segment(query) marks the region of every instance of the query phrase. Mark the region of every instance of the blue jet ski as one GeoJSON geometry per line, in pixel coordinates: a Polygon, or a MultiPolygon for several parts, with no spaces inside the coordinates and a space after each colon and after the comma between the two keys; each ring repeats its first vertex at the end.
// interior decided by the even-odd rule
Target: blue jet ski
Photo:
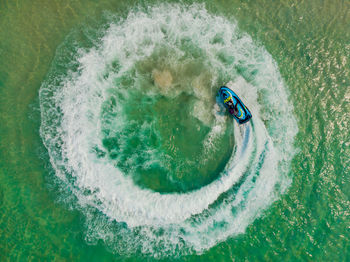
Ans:
{"type": "Polygon", "coordinates": [[[222,86],[219,91],[219,95],[222,102],[228,110],[230,114],[234,117],[239,124],[242,124],[248,122],[252,117],[251,113],[250,112],[240,99],[232,90],[225,86],[222,86]]]}

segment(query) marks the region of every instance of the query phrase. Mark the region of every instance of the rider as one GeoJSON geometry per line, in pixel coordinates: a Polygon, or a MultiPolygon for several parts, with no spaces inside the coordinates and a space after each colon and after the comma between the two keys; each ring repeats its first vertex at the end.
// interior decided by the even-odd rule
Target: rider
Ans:
{"type": "Polygon", "coordinates": [[[235,104],[237,105],[233,105],[233,101],[231,96],[230,98],[224,91],[223,96],[225,100],[225,103],[228,107],[230,114],[232,114],[236,116],[237,116],[238,112],[238,108],[237,107],[238,103],[235,104]]]}
{"type": "Polygon", "coordinates": [[[234,114],[233,115],[237,116],[238,112],[238,108],[237,107],[238,103],[235,104],[237,105],[233,105],[233,103],[232,98],[231,100],[227,102],[227,106],[228,104],[230,114],[234,114]]]}

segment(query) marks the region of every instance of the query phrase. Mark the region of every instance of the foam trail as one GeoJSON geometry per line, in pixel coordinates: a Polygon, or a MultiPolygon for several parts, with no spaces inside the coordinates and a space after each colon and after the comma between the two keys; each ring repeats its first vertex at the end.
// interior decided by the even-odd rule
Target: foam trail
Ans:
{"type": "MultiPolygon", "coordinates": [[[[54,67],[40,90],[41,118],[41,136],[50,156],[50,161],[57,175],[71,190],[78,200],[80,208],[87,218],[89,238],[103,239],[109,247],[123,253],[131,253],[139,250],[153,256],[164,256],[176,253],[201,252],[228,238],[244,232],[247,226],[267,208],[290,184],[289,168],[294,153],[293,142],[297,128],[287,94],[276,65],[264,48],[256,46],[248,35],[241,33],[234,22],[209,14],[202,5],[187,6],[165,4],[142,11],[131,12],[124,21],[111,21],[99,44],[88,50],[79,49],[72,58],[79,67],[74,71],[69,68],[62,74],[56,72],[54,67]],[[230,81],[227,85],[240,95],[251,111],[254,119],[242,127],[233,122],[235,147],[223,171],[216,180],[196,190],[183,193],[161,193],[140,187],[115,164],[100,148],[104,148],[103,140],[107,127],[119,135],[121,149],[127,132],[123,132],[130,123],[125,105],[134,92],[143,92],[144,96],[154,100],[159,96],[174,98],[185,92],[197,98],[192,115],[211,129],[203,143],[207,153],[214,149],[217,141],[226,131],[226,117],[212,99],[223,81],[230,81]],[[108,101],[114,101],[109,113],[114,117],[106,118],[104,109],[108,101]],[[94,218],[92,209],[100,211],[107,220],[94,218]],[[183,79],[175,77],[180,72],[193,72],[195,80],[184,73],[183,79]],[[147,74],[141,74],[142,65],[146,68],[151,68],[147,74]],[[164,49],[167,56],[165,60],[158,61],[164,49]],[[150,88],[148,77],[153,78],[155,84],[150,88]],[[109,227],[112,222],[120,223],[120,227],[109,227]],[[161,64],[163,68],[153,68],[161,64]],[[200,66],[200,74],[195,70],[200,66]]],[[[148,147],[149,165],[163,161],[156,149],[148,147]]],[[[154,120],[150,119],[140,127],[141,131],[154,129],[154,120]]],[[[148,135],[135,133],[141,141],[148,135]]],[[[120,151],[115,151],[117,159],[120,151]]],[[[123,161],[132,161],[131,157],[123,161]]]]}

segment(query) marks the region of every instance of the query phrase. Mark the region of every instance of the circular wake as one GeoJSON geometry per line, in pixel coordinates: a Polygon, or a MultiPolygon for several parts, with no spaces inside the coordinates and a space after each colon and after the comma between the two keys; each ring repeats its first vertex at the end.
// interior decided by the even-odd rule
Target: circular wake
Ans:
{"type": "Polygon", "coordinates": [[[230,237],[245,231],[246,227],[283,193],[290,183],[289,173],[290,163],[294,153],[293,141],[297,128],[284,86],[275,63],[265,49],[256,45],[249,36],[239,31],[236,24],[223,18],[209,14],[202,5],[183,6],[167,4],[141,11],[130,12],[126,20],[116,22],[112,17],[107,30],[98,32],[103,35],[88,48],[80,46],[79,40],[75,38],[73,50],[63,45],[57,55],[48,78],[40,88],[41,122],[41,135],[50,156],[50,160],[56,174],[75,197],[81,211],[85,214],[88,228],[87,239],[94,242],[102,238],[110,248],[121,253],[140,252],[154,256],[161,256],[201,252],[230,237]],[[221,84],[226,84],[240,95],[254,117],[249,124],[239,126],[229,118],[215,100],[216,93],[221,84]]]}

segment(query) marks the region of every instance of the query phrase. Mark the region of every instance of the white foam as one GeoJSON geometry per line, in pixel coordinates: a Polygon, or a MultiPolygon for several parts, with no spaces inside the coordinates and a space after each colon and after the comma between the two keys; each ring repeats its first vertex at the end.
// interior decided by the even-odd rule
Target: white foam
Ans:
{"type": "MultiPolygon", "coordinates": [[[[256,46],[248,35],[240,33],[235,24],[223,18],[209,14],[202,5],[185,6],[164,4],[158,7],[153,7],[146,11],[131,12],[125,21],[111,24],[101,41],[101,45],[81,54],[78,60],[80,67],[79,72],[73,73],[63,79],[60,86],[49,80],[42,85],[40,92],[41,112],[42,116],[41,135],[50,155],[50,159],[58,177],[70,185],[82,208],[93,207],[100,211],[111,220],[125,223],[130,231],[117,231],[112,234],[132,234],[133,230],[138,230],[139,237],[135,239],[123,235],[120,239],[136,242],[135,249],[141,246],[143,252],[164,255],[174,253],[181,244],[191,250],[202,252],[228,237],[244,232],[247,226],[283,192],[290,182],[288,174],[291,159],[293,155],[293,141],[297,128],[283,83],[276,65],[269,54],[261,47],[256,46]],[[174,55],[173,60],[182,58],[184,54],[180,47],[182,41],[190,41],[206,55],[205,62],[211,68],[212,80],[211,90],[199,92],[193,83],[193,92],[199,99],[193,114],[212,128],[206,143],[210,145],[212,140],[224,131],[224,117],[213,108],[212,89],[217,89],[216,82],[221,76],[229,76],[233,80],[227,85],[240,95],[251,111],[253,116],[252,122],[241,127],[235,126],[234,134],[236,147],[222,175],[210,184],[191,192],[162,194],[138,187],[130,178],[125,176],[108,158],[98,158],[91,149],[97,145],[101,146],[101,110],[103,102],[109,97],[108,90],[122,88],[115,85],[115,79],[126,75],[138,62],[151,56],[159,47],[171,49],[174,55]],[[236,69],[240,66],[256,71],[249,81],[239,76],[236,69]],[[107,68],[116,60],[120,62],[120,70],[110,74],[108,78],[102,77],[107,68]],[[209,104],[212,104],[212,121],[207,121],[208,116],[202,115],[200,109],[209,104]],[[241,184],[237,192],[228,192],[239,180],[241,184]],[[228,195],[222,203],[217,203],[220,196],[227,191],[228,195]],[[163,236],[154,233],[160,228],[164,230],[163,236]],[[165,247],[156,251],[153,245],[161,245],[165,247]],[[214,41],[219,34],[221,41],[214,41]],[[276,185],[283,185],[280,189],[276,189],[276,185]],[[224,226],[214,226],[221,222],[224,226]],[[75,178],[72,183],[69,177],[75,178]]],[[[89,231],[102,230],[94,236],[110,241],[121,241],[108,237],[104,228],[93,223],[89,231]]],[[[171,88],[173,79],[167,73],[167,81],[163,81],[162,88],[171,88]]],[[[123,128],[126,118],[119,114],[116,128],[123,128]]]]}

